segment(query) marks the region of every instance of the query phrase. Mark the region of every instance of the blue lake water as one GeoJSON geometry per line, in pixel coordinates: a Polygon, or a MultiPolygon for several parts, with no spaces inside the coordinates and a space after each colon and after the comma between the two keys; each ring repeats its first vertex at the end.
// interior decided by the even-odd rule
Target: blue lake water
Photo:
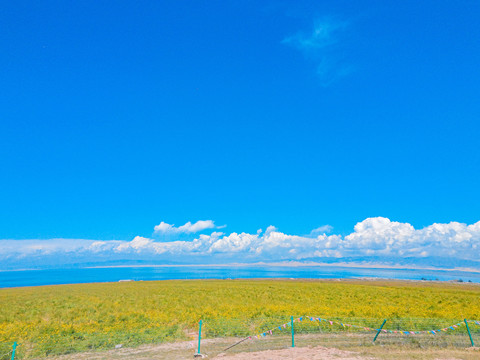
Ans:
{"type": "Polygon", "coordinates": [[[315,279],[328,278],[361,278],[365,277],[395,279],[418,280],[424,279],[445,281],[456,280],[470,281],[480,283],[480,273],[456,271],[429,270],[390,269],[360,268],[329,266],[304,266],[296,267],[274,266],[245,266],[235,267],[213,266],[170,266],[168,267],[123,267],[101,268],[52,269],[44,270],[0,271],[0,288],[81,283],[106,282],[117,282],[121,280],[145,280],[200,279],[228,279],[269,278],[310,278],[315,279]]]}

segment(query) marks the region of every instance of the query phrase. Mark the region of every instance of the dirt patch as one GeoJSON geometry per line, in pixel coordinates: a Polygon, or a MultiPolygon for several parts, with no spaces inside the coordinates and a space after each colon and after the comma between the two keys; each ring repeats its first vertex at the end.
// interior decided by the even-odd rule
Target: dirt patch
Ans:
{"type": "Polygon", "coordinates": [[[290,348],[279,350],[270,350],[257,352],[245,353],[230,355],[221,354],[214,358],[218,360],[282,360],[286,359],[297,360],[336,360],[340,359],[345,360],[361,360],[374,359],[367,357],[362,357],[355,353],[350,351],[346,351],[333,348],[327,348],[318,346],[316,347],[290,348]]]}
{"type": "MultiPolygon", "coordinates": [[[[344,350],[341,345],[328,347],[314,345],[272,349],[254,349],[255,344],[249,344],[245,349],[235,348],[223,354],[225,349],[239,339],[225,338],[223,339],[206,339],[202,341],[202,351],[210,355],[205,359],[226,360],[317,360],[381,360],[476,360],[480,359],[480,352],[478,348],[461,349],[457,348],[414,348],[404,345],[376,346],[363,346],[355,347],[344,350]],[[236,349],[237,353],[230,353],[236,349]]],[[[105,351],[95,351],[48,357],[49,360],[187,360],[193,360],[197,347],[197,341],[180,342],[152,345],[145,345],[134,348],[128,348],[124,347],[105,351]]],[[[275,343],[269,343],[272,347],[279,345],[275,343]]],[[[305,341],[308,337],[299,338],[305,341]]],[[[265,343],[259,341],[260,345],[265,343]]],[[[287,342],[283,339],[282,343],[287,342]]]]}
{"type": "MultiPolygon", "coordinates": [[[[51,360],[121,360],[175,360],[192,359],[196,349],[197,345],[196,341],[185,341],[183,342],[168,343],[155,345],[143,345],[135,348],[121,347],[112,350],[94,351],[47,357],[51,360]]],[[[215,344],[223,348],[227,346],[227,344],[231,344],[231,340],[226,339],[221,342],[216,339],[206,339],[202,341],[202,346],[207,346],[211,344],[215,344]]]]}
{"type": "MultiPolygon", "coordinates": [[[[64,360],[103,360],[120,359],[124,360],[139,359],[155,359],[162,360],[166,359],[170,360],[177,359],[192,359],[195,352],[195,346],[194,342],[180,342],[178,343],[155,345],[149,345],[141,346],[135,349],[127,348],[98,352],[79,353],[54,357],[49,357],[49,359],[64,360]]],[[[369,360],[374,358],[361,356],[354,352],[318,346],[314,347],[310,346],[308,347],[299,347],[276,350],[269,350],[231,354],[222,353],[216,356],[210,356],[205,358],[220,360],[281,360],[285,359],[298,360],[336,360],[340,359],[345,360],[369,360]]],[[[204,344],[207,345],[215,340],[205,340],[204,344]]]]}

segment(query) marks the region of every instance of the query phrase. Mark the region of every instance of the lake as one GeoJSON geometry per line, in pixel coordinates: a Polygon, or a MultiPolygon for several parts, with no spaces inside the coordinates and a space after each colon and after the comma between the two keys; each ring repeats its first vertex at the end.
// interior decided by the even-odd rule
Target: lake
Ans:
{"type": "Polygon", "coordinates": [[[179,266],[149,267],[145,266],[137,267],[106,267],[36,270],[8,271],[0,271],[0,287],[17,287],[64,284],[102,282],[117,282],[121,280],[132,280],[136,281],[186,279],[237,279],[260,278],[310,278],[314,279],[349,278],[362,278],[366,277],[375,278],[418,280],[424,279],[445,281],[456,280],[470,281],[480,283],[480,273],[459,271],[435,270],[390,269],[378,268],[362,268],[331,266],[276,266],[251,265],[247,266],[179,266]]]}

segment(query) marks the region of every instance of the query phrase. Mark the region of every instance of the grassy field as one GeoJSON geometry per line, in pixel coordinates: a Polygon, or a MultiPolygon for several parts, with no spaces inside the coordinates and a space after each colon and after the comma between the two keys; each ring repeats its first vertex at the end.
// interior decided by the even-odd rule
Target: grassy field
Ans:
{"type": "Polygon", "coordinates": [[[436,319],[446,324],[455,323],[463,319],[480,319],[480,286],[472,284],[430,283],[391,281],[366,281],[346,280],[342,281],[234,280],[206,280],[200,281],[165,281],[69,285],[6,289],[0,289],[0,356],[13,340],[21,343],[20,353],[24,358],[114,347],[116,343],[126,346],[193,339],[199,319],[205,319],[205,333],[207,337],[239,335],[253,331],[263,324],[278,324],[289,319],[291,315],[308,315],[342,319],[367,318],[376,323],[384,319],[402,319],[406,325],[410,319],[436,319]]]}

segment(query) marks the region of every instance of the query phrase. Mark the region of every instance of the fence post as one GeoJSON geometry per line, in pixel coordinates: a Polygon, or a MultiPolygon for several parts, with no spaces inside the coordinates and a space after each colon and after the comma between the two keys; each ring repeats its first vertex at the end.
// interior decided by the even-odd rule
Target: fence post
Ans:
{"type": "Polygon", "coordinates": [[[292,342],[292,347],[295,347],[294,338],[294,320],[292,315],[291,317],[291,326],[292,342]]]}
{"type": "Polygon", "coordinates": [[[467,330],[471,343],[472,347],[476,346],[474,344],[474,343],[470,330],[468,324],[468,322],[465,318],[464,321],[466,325],[467,330]]]}
{"type": "Polygon", "coordinates": [[[383,327],[387,320],[385,318],[381,326],[378,330],[373,340],[373,342],[374,344],[376,340],[383,327]]]}
{"type": "Polygon", "coordinates": [[[15,359],[15,355],[17,344],[17,342],[14,342],[13,347],[12,353],[11,360],[14,360],[15,359]]]}
{"type": "Polygon", "coordinates": [[[200,354],[201,354],[201,336],[202,324],[202,320],[200,320],[199,323],[199,327],[198,344],[198,349],[197,353],[200,354]]]}

